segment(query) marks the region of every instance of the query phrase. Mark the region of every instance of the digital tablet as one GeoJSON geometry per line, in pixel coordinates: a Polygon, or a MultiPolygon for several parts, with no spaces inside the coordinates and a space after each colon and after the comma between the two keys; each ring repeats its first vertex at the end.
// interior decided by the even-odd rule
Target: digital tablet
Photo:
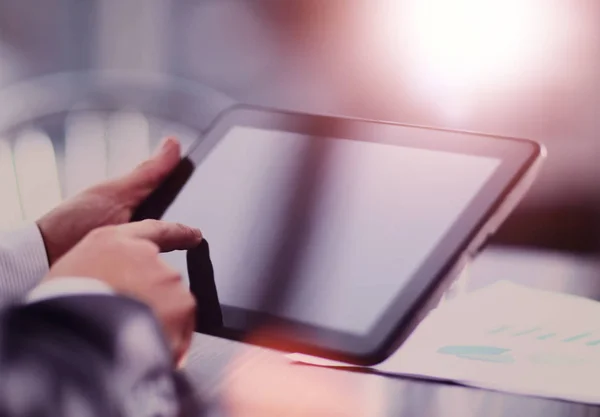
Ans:
{"type": "Polygon", "coordinates": [[[168,179],[139,209],[133,219],[159,218],[200,228],[206,239],[197,249],[163,254],[165,261],[181,272],[198,300],[197,331],[236,340],[245,340],[265,326],[274,329],[256,343],[269,347],[370,366],[385,359],[401,344],[448,287],[465,261],[475,254],[523,196],[545,154],[540,144],[527,140],[329,116],[293,113],[240,105],[220,115],[168,179]]]}

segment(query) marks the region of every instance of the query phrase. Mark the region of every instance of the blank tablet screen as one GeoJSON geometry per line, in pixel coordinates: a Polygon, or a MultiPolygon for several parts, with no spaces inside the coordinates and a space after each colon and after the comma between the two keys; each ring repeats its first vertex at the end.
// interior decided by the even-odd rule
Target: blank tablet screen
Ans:
{"type": "MultiPolygon", "coordinates": [[[[500,159],[348,139],[313,137],[303,134],[236,126],[228,131],[201,163],[163,216],[163,220],[180,222],[200,228],[210,245],[218,295],[222,305],[254,310],[266,277],[276,274],[293,278],[292,287],[278,314],[292,320],[357,335],[367,334],[373,326],[500,165],[500,159]]],[[[183,251],[163,254],[167,262],[187,277],[186,256],[183,251]]]]}

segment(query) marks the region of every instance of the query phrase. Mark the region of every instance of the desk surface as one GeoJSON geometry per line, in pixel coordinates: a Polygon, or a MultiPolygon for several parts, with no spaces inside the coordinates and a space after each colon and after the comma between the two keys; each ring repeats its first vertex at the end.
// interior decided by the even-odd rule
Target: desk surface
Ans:
{"type": "MultiPolygon", "coordinates": [[[[219,405],[216,415],[271,416],[346,416],[367,417],[408,416],[511,416],[545,416],[600,416],[600,407],[536,398],[407,378],[393,378],[370,374],[327,369],[303,365],[291,365],[283,355],[270,351],[202,335],[196,335],[186,370],[189,379],[200,395],[208,401],[219,405]],[[224,414],[223,407],[231,412],[224,414]]],[[[467,285],[471,289],[487,285],[499,279],[508,279],[526,285],[572,293],[600,299],[600,266],[596,261],[543,253],[526,253],[492,249],[475,262],[467,285]]]]}

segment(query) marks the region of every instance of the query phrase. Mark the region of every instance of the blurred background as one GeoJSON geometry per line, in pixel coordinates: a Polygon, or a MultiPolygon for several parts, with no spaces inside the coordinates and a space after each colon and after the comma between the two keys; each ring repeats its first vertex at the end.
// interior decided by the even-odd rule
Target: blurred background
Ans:
{"type": "Polygon", "coordinates": [[[368,118],[536,139],[548,146],[549,159],[532,191],[494,238],[497,244],[595,255],[600,248],[599,150],[600,115],[600,2],[593,0],[453,0],[0,0],[0,226],[9,226],[33,218],[90,183],[122,173],[150,153],[161,136],[174,133],[188,146],[220,111],[239,101],[281,108],[368,118]]]}

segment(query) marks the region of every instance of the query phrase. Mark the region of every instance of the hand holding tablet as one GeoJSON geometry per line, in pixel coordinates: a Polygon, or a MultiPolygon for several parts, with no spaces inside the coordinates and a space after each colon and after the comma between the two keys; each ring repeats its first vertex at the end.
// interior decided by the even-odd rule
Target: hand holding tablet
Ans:
{"type": "Polygon", "coordinates": [[[167,262],[188,277],[199,304],[198,331],[242,341],[252,332],[266,323],[279,329],[273,336],[260,344],[365,365],[381,362],[402,343],[451,282],[457,267],[476,252],[521,198],[537,171],[544,153],[541,146],[531,141],[343,118],[282,112],[243,106],[232,109],[218,118],[206,135],[198,141],[170,178],[141,206],[134,218],[160,218],[201,228],[210,245],[194,251],[163,254],[167,262]]]}

